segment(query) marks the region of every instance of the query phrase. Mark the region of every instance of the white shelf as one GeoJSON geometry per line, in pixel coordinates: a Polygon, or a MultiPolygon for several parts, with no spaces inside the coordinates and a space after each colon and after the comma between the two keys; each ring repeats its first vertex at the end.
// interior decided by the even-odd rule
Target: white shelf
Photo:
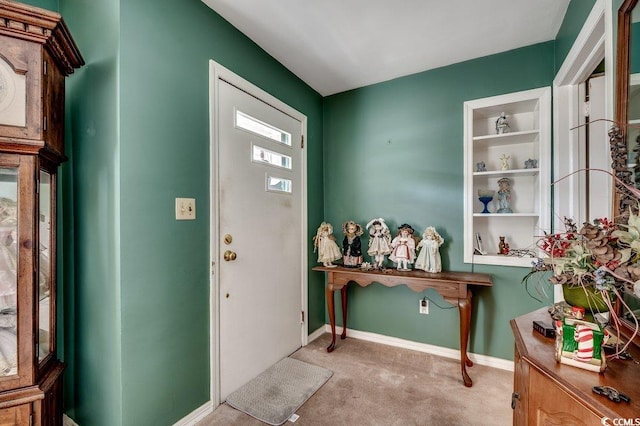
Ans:
{"type": "Polygon", "coordinates": [[[528,249],[537,253],[536,238],[550,229],[551,209],[550,193],[551,121],[551,88],[541,88],[464,102],[464,262],[469,263],[525,267],[530,267],[534,258],[503,255],[497,255],[500,237],[513,249],[528,249]],[[482,205],[478,200],[478,190],[496,190],[496,196],[488,208],[495,211],[497,207],[497,181],[503,177],[511,178],[511,209],[516,213],[481,213],[482,205]],[[495,134],[495,122],[503,111],[506,115],[512,132],[495,134]],[[483,249],[492,254],[480,255],[474,253],[475,234],[480,234],[483,244],[483,249]],[[501,170],[503,156],[507,157],[514,168],[509,170],[501,170]],[[520,168],[530,159],[537,160],[537,168],[531,169],[520,168]],[[476,164],[483,162],[488,171],[476,172],[476,164]]]}
{"type": "Polygon", "coordinates": [[[473,213],[474,218],[475,217],[532,217],[536,218],[540,215],[537,213],[473,213]]]}
{"type": "MultiPolygon", "coordinates": [[[[475,112],[476,117],[481,118],[491,118],[500,116],[501,112],[505,112],[509,115],[516,115],[524,113],[529,113],[537,108],[537,99],[533,98],[530,98],[526,100],[519,96],[519,93],[526,93],[524,92],[502,95],[490,98],[485,98],[477,101],[488,100],[489,103],[483,105],[479,102],[480,107],[475,112]],[[494,99],[498,101],[498,103],[494,103],[494,99]]],[[[525,91],[529,93],[534,91],[525,91]]]]}
{"type": "Polygon", "coordinates": [[[499,255],[479,255],[475,254],[477,255],[473,255],[473,259],[472,263],[477,264],[493,265],[510,266],[527,267],[531,267],[533,262],[536,258],[528,257],[522,257],[499,255]]]}
{"type": "Polygon", "coordinates": [[[473,172],[473,176],[477,177],[482,176],[492,176],[501,175],[499,176],[508,175],[535,176],[539,174],[540,168],[532,168],[530,169],[523,169],[501,170],[496,170],[481,172],[473,172]]]}
{"type": "Polygon", "coordinates": [[[507,144],[511,144],[526,141],[534,141],[539,134],[539,130],[532,130],[513,132],[509,132],[501,134],[492,134],[472,137],[474,142],[487,142],[507,144]]]}

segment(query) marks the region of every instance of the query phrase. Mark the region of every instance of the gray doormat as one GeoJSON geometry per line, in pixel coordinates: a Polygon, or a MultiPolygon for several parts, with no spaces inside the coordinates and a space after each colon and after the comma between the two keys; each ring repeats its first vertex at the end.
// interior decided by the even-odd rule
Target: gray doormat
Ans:
{"type": "Polygon", "coordinates": [[[276,426],[285,423],[289,417],[331,377],[333,372],[327,369],[313,365],[291,358],[284,358],[266,370],[258,376],[228,396],[225,403],[263,422],[276,426]]]}

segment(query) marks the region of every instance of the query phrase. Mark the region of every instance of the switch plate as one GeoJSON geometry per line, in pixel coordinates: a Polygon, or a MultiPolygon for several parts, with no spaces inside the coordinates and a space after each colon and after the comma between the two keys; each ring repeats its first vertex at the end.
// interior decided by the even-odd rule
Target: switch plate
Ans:
{"type": "Polygon", "coordinates": [[[429,300],[428,300],[425,298],[419,300],[419,313],[422,314],[429,314],[429,300]]]}
{"type": "Polygon", "coordinates": [[[195,198],[176,198],[175,202],[176,220],[196,220],[196,202],[195,198]]]}

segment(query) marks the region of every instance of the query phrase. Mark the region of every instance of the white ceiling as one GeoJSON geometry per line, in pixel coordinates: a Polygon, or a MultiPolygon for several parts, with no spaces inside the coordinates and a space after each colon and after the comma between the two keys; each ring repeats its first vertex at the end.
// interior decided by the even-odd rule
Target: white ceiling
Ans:
{"type": "Polygon", "coordinates": [[[570,0],[302,0],[202,0],[209,6],[314,89],[324,96],[471,59],[554,39],[561,24],[570,0]]]}

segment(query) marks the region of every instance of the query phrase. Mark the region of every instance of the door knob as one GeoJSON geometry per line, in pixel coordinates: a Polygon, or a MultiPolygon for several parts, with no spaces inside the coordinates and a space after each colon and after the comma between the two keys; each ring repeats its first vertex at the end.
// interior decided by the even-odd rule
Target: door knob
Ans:
{"type": "Polygon", "coordinates": [[[227,261],[233,261],[236,259],[237,255],[236,253],[230,250],[226,250],[224,253],[224,260],[227,261]]]}

